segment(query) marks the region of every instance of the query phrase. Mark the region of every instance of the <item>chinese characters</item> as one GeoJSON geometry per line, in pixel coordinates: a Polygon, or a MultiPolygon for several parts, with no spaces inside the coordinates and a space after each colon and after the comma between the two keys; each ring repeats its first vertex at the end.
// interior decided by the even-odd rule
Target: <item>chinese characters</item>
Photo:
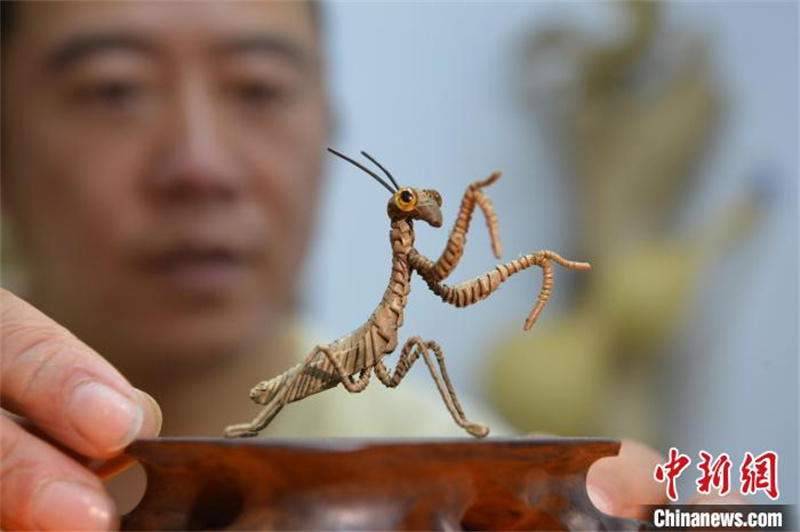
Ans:
{"type": "MultiPolygon", "coordinates": [[[[777,476],[778,454],[769,450],[755,456],[750,451],[746,452],[739,468],[740,480],[740,494],[745,495],[752,495],[762,491],[774,501],[779,495],[777,476]]],[[[725,452],[715,457],[702,449],[699,453],[700,461],[697,465],[700,475],[696,481],[697,493],[709,494],[715,489],[721,497],[730,492],[732,463],[730,456],[725,452]]],[[[668,462],[655,466],[654,479],[660,483],[666,483],[666,495],[672,501],[678,501],[676,480],[691,464],[691,457],[681,453],[673,446],[669,451],[668,462]]]]}

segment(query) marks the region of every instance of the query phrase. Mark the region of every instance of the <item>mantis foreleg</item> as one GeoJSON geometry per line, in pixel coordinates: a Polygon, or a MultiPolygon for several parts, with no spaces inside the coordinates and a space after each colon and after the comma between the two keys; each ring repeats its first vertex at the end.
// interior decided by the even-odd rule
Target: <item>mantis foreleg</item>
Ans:
{"type": "Polygon", "coordinates": [[[566,260],[555,252],[548,250],[541,250],[497,266],[492,270],[478,277],[454,286],[449,286],[440,282],[433,276],[417,266],[425,264],[425,258],[417,253],[410,256],[410,262],[413,268],[417,270],[427,283],[430,289],[445,302],[460,307],[468,306],[486,298],[511,276],[533,266],[537,266],[543,269],[543,281],[536,304],[529,314],[524,325],[525,330],[531,329],[549,299],[554,281],[551,261],[572,270],[588,270],[592,267],[587,263],[566,260]]]}
{"type": "Polygon", "coordinates": [[[466,243],[466,237],[476,205],[481,208],[485,216],[495,256],[500,259],[502,251],[496,214],[489,198],[481,189],[496,182],[501,176],[501,172],[494,172],[490,177],[482,181],[477,181],[469,185],[463,196],[458,216],[442,254],[436,262],[425,259],[425,263],[419,265],[430,277],[440,281],[446,279],[458,265],[466,243]]]}

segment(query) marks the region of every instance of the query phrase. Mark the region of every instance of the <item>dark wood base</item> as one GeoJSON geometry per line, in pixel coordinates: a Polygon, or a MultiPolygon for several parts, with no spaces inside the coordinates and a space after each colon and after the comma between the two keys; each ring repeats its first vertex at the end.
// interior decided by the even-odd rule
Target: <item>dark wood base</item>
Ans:
{"type": "Polygon", "coordinates": [[[618,453],[619,441],[592,439],[490,439],[482,440],[266,440],[166,439],[136,441],[127,451],[144,465],[149,482],[142,502],[122,519],[123,530],[644,530],[647,523],[601,514],[591,503],[584,488],[587,470],[595,460],[618,453]]]}

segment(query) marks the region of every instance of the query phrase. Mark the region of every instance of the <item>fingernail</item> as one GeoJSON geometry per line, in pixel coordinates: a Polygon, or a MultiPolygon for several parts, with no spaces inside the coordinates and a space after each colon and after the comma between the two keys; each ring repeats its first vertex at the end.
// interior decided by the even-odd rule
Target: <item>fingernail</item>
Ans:
{"type": "Polygon", "coordinates": [[[149,394],[141,390],[137,390],[146,400],[147,407],[152,415],[145,415],[145,419],[140,434],[137,436],[144,438],[155,437],[159,435],[163,424],[163,416],[159,405],[155,399],[149,394]]]}
{"type": "Polygon", "coordinates": [[[598,510],[606,514],[613,515],[613,508],[610,497],[601,489],[593,485],[587,485],[587,492],[591,501],[598,510]]]}
{"type": "Polygon", "coordinates": [[[60,480],[55,480],[41,487],[37,492],[33,506],[33,520],[38,530],[80,530],[91,531],[110,530],[116,518],[113,506],[105,495],[86,486],[72,482],[60,480]]]}
{"type": "Polygon", "coordinates": [[[68,407],[70,421],[73,427],[96,448],[100,456],[111,454],[128,445],[139,433],[142,427],[144,414],[141,406],[117,391],[97,381],[86,381],[78,386],[73,392],[68,407]]]}

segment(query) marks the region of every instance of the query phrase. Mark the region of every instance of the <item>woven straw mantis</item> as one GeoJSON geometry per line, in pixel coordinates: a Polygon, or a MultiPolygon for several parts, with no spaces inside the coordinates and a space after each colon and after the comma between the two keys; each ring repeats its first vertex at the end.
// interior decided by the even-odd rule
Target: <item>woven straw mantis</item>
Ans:
{"type": "Polygon", "coordinates": [[[531,328],[548,301],[553,285],[553,263],[574,270],[590,270],[589,263],[569,261],[549,250],[538,251],[500,265],[480,276],[455,286],[448,286],[442,282],[454,271],[462,255],[472,215],[476,205],[485,215],[495,257],[500,258],[501,250],[497,220],[492,204],[483,189],[499,180],[500,172],[495,172],[487,179],[470,184],[463,197],[458,216],[444,251],[435,262],[420,254],[414,247],[414,220],[421,220],[436,228],[442,226],[441,195],[435,190],[398,186],[391,173],[364,151],[360,152],[381,170],[392,183],[393,187],[373,171],[349,157],[330,148],[330,152],[360,168],[389,190],[388,214],[391,222],[392,271],[388,286],[380,303],[367,321],[358,329],[329,344],[315,347],[304,361],[272,379],[258,383],[249,393],[253,401],[264,407],[252,422],[229,426],[224,433],[228,437],[255,436],[270,423],[285,405],[341,384],[351,393],[361,392],[368,386],[372,371],[386,387],[396,387],[420,356],[425,361],[447,407],[456,423],[473,436],[484,437],[490,432],[488,426],[467,420],[448,375],[442,350],[436,342],[423,340],[417,336],[406,340],[393,373],[385,365],[383,359],[398,347],[398,334],[409,292],[412,272],[417,272],[427,284],[430,290],[444,301],[457,307],[468,306],[486,298],[511,276],[536,265],[543,270],[543,281],[536,303],[525,321],[525,331],[531,328]]]}

